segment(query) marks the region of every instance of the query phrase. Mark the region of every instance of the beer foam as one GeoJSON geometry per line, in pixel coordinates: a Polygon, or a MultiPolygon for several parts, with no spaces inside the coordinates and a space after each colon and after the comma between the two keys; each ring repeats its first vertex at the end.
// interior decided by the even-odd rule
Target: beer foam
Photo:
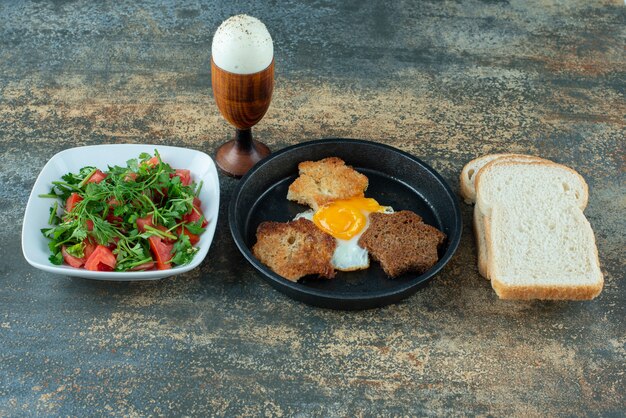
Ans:
{"type": "Polygon", "coordinates": [[[265,25],[259,19],[242,14],[231,17],[223,22],[216,31],[212,43],[212,58],[215,64],[222,69],[236,74],[249,74],[258,72],[263,70],[271,64],[273,57],[273,44],[272,39],[265,25]]]}

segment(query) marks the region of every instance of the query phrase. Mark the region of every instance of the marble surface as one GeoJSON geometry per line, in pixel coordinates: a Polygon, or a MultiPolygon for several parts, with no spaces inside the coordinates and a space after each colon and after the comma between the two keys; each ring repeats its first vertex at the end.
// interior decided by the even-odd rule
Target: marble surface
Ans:
{"type": "Polygon", "coordinates": [[[273,2],[119,1],[103,5],[84,1],[0,2],[0,255],[0,416],[175,415],[307,416],[404,415],[624,416],[625,410],[626,333],[624,276],[626,239],[625,152],[626,8],[622,1],[484,1],[408,2],[273,2]],[[363,312],[338,312],[310,307],[285,297],[268,286],[238,252],[230,236],[225,209],[237,180],[221,176],[222,210],[213,247],[199,269],[157,283],[100,283],[48,274],[31,268],[22,257],[20,244],[23,210],[38,172],[53,154],[68,147],[106,143],[151,143],[189,147],[211,153],[232,133],[212,100],[209,65],[212,34],[223,19],[243,11],[264,20],[275,42],[276,84],[272,106],[254,133],[274,149],[320,137],[364,138],[388,144],[418,156],[440,171],[456,191],[461,167],[474,156],[503,151],[530,153],[566,164],[578,170],[589,182],[591,198],[585,213],[595,230],[605,285],[602,295],[590,302],[501,301],[477,271],[470,207],[463,204],[464,235],[456,256],[430,285],[400,304],[363,312]]]}

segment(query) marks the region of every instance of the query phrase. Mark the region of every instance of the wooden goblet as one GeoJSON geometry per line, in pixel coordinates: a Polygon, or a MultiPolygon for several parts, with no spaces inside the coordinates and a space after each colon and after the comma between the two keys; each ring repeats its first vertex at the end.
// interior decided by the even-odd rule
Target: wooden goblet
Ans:
{"type": "Polygon", "coordinates": [[[266,69],[259,72],[250,74],[237,74],[223,70],[211,58],[211,77],[214,96],[218,108],[225,119],[237,129],[234,139],[223,144],[217,151],[216,160],[217,164],[225,173],[237,177],[241,177],[258,161],[270,154],[269,148],[264,144],[253,139],[251,128],[261,120],[270,105],[274,81],[274,59],[266,69]]]}

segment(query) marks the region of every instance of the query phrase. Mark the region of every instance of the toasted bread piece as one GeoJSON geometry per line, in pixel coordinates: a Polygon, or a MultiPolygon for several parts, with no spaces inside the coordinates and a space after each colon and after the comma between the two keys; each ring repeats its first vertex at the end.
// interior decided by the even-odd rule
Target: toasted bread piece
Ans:
{"type": "Polygon", "coordinates": [[[438,261],[438,248],[444,241],[446,237],[444,233],[429,225],[423,223],[422,218],[413,212],[405,210],[389,214],[381,213],[371,213],[370,218],[370,225],[359,240],[359,245],[368,250],[373,259],[378,261],[387,275],[393,278],[408,272],[424,273],[438,261]]]}
{"type": "Polygon", "coordinates": [[[356,197],[363,197],[368,185],[368,178],[351,167],[346,165],[342,159],[335,157],[331,157],[316,161],[305,161],[298,164],[299,176],[289,187],[287,199],[307,205],[316,210],[320,206],[335,200],[356,197]]]}
{"type": "Polygon", "coordinates": [[[253,248],[253,253],[261,262],[269,267],[278,274],[289,280],[296,282],[303,276],[317,274],[322,277],[331,278],[336,274],[330,262],[336,246],[335,239],[317,228],[314,223],[302,218],[297,220],[285,223],[273,222],[262,222],[257,229],[257,241],[253,248]]]}

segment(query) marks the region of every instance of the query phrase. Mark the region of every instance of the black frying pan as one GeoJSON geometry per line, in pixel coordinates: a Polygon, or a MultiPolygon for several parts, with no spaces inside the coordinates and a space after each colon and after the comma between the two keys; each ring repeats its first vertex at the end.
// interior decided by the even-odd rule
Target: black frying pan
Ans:
{"type": "Polygon", "coordinates": [[[349,139],[325,139],[303,143],[280,150],[257,164],[241,180],[235,191],[229,207],[229,221],[231,232],[237,246],[246,258],[273,287],[295,299],[321,307],[350,310],[379,307],[396,302],[412,294],[436,275],[450,259],[456,250],[460,240],[462,227],[460,210],[457,199],[447,183],[435,170],[414,156],[389,146],[368,141],[349,139]],[[251,248],[256,241],[256,229],[262,221],[289,221],[309,207],[286,200],[288,187],[298,175],[298,163],[309,160],[313,161],[332,156],[339,157],[369,178],[369,185],[365,196],[375,198],[381,205],[391,206],[396,210],[412,210],[423,218],[425,223],[435,226],[447,235],[447,239],[440,252],[440,259],[432,269],[421,275],[409,273],[393,279],[387,277],[378,263],[372,260],[368,269],[355,272],[338,272],[335,278],[331,280],[306,277],[295,283],[285,279],[272,271],[253,256],[251,248]]]}

